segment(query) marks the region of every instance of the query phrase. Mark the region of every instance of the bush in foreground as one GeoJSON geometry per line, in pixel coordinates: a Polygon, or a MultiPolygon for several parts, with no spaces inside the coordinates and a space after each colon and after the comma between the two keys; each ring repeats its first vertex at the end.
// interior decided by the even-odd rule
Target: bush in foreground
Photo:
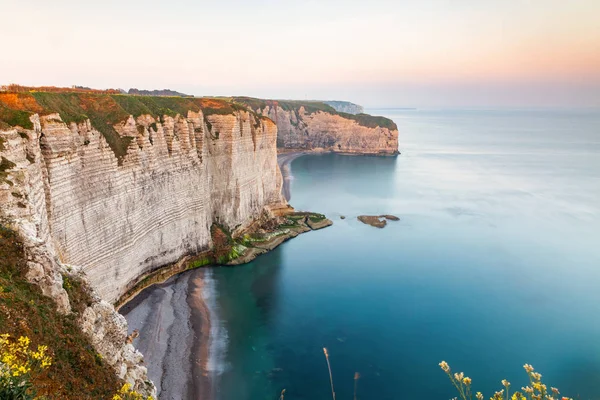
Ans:
{"type": "MultiPolygon", "coordinates": [[[[547,386],[542,383],[542,375],[534,370],[531,365],[525,363],[524,368],[528,375],[530,381],[530,385],[521,388],[521,391],[516,391],[510,396],[510,383],[505,378],[501,382],[504,389],[494,393],[490,400],[571,400],[573,399],[566,397],[560,397],[559,389],[552,387],[548,390],[547,386]]],[[[439,365],[447,375],[459,394],[461,400],[473,400],[472,381],[469,377],[464,376],[463,372],[452,374],[450,367],[444,360],[439,365]]],[[[484,400],[484,395],[480,392],[476,392],[474,397],[478,400],[484,400]]]]}
{"type": "Polygon", "coordinates": [[[43,345],[38,345],[35,350],[30,349],[30,338],[22,336],[16,339],[7,334],[0,334],[0,399],[21,400],[35,399],[36,391],[31,381],[33,376],[38,374],[51,365],[52,361],[51,357],[47,354],[48,348],[43,345]]]}

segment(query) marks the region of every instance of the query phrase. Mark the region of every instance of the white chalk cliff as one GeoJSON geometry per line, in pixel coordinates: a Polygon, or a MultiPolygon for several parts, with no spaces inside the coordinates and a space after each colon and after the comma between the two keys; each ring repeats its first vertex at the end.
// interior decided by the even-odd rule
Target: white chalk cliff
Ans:
{"type": "Polygon", "coordinates": [[[32,258],[30,278],[41,286],[44,293],[54,298],[62,312],[70,312],[69,300],[62,286],[62,274],[72,269],[69,265],[81,267],[98,296],[97,302],[84,312],[82,324],[97,349],[115,368],[120,376],[140,387],[146,378],[141,356],[126,342],[127,324],[111,305],[144,273],[176,261],[184,255],[211,248],[210,226],[215,222],[231,230],[248,225],[268,208],[280,206],[286,202],[281,195],[282,178],[278,168],[276,148],[277,128],[273,122],[242,110],[229,114],[203,115],[202,110],[175,117],[163,116],[160,121],[149,115],[142,115],[117,124],[114,128],[120,135],[133,137],[125,157],[119,161],[103,136],[90,122],[64,124],[59,114],[31,115],[33,129],[15,128],[0,130],[0,154],[5,160],[5,175],[0,177],[0,201],[2,214],[14,223],[25,238],[31,253],[41,253],[42,261],[32,258]]]}

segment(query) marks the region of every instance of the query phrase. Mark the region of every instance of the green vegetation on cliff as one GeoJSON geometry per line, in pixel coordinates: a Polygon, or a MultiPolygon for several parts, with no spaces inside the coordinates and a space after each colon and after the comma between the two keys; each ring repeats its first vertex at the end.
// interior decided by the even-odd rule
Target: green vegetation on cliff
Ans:
{"type": "Polygon", "coordinates": [[[191,97],[195,96],[185,94],[183,93],[168,89],[156,90],[146,90],[134,88],[130,88],[127,94],[133,95],[156,96],[168,96],[191,97]]]}
{"type": "Polygon", "coordinates": [[[274,107],[278,106],[287,111],[295,111],[297,114],[302,106],[307,114],[311,114],[319,112],[323,112],[339,116],[356,121],[359,125],[371,128],[375,128],[380,127],[392,130],[397,130],[396,124],[388,118],[361,113],[362,114],[351,114],[336,111],[333,107],[323,102],[313,101],[281,100],[267,100],[248,97],[232,97],[233,101],[246,105],[255,111],[262,111],[268,106],[274,107]]]}
{"type": "Polygon", "coordinates": [[[73,123],[81,123],[89,119],[91,123],[105,138],[118,159],[122,161],[133,138],[126,136],[120,136],[112,126],[127,119],[129,115],[113,100],[112,95],[79,93],[57,93],[35,92],[31,94],[47,113],[59,113],[63,121],[68,124],[73,123]]]}
{"type": "Polygon", "coordinates": [[[16,165],[12,162],[4,157],[0,157],[0,183],[5,182],[7,182],[11,187],[13,183],[6,179],[8,175],[7,171],[15,167],[16,165]]]}
{"type": "Polygon", "coordinates": [[[119,135],[114,126],[127,120],[131,116],[150,115],[161,121],[164,116],[175,117],[179,115],[186,117],[189,111],[197,112],[201,110],[207,123],[211,123],[205,118],[211,115],[231,115],[238,111],[250,111],[255,118],[254,127],[260,126],[261,116],[241,105],[228,100],[213,98],[205,98],[131,95],[116,93],[112,91],[75,91],[71,89],[42,90],[37,91],[32,87],[24,91],[14,92],[0,92],[0,129],[18,126],[31,130],[33,126],[29,118],[35,113],[42,115],[58,113],[63,121],[68,124],[84,122],[89,119],[93,127],[103,135],[121,163],[134,137],[119,135]]]}
{"type": "Polygon", "coordinates": [[[5,333],[15,338],[23,336],[31,339],[32,346],[47,345],[53,363],[41,374],[34,377],[32,383],[37,395],[55,399],[109,399],[118,391],[122,384],[111,367],[106,364],[94,350],[88,338],[81,330],[77,322],[83,310],[89,302],[89,295],[83,283],[75,278],[70,278],[64,282],[75,312],[69,315],[63,315],[58,312],[52,299],[43,295],[39,287],[28,282],[25,276],[27,269],[24,247],[18,235],[12,230],[0,224],[0,333],[5,333]]]}
{"type": "Polygon", "coordinates": [[[0,129],[4,128],[8,128],[12,126],[20,126],[26,129],[32,129],[33,125],[29,118],[33,114],[30,112],[10,109],[0,104],[0,129]]]}

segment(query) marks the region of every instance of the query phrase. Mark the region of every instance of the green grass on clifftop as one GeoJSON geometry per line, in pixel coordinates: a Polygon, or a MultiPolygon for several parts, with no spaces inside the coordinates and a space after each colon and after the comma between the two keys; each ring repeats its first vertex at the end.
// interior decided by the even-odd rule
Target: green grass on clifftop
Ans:
{"type": "Polygon", "coordinates": [[[113,125],[126,120],[130,116],[127,112],[115,102],[111,95],[103,94],[34,92],[32,95],[38,104],[42,106],[46,113],[59,113],[63,121],[68,124],[73,123],[80,123],[89,119],[93,127],[97,129],[105,138],[117,158],[122,161],[133,138],[119,135],[114,128],[113,125]]]}
{"type": "MultiPolygon", "coordinates": [[[[123,122],[131,115],[135,117],[146,114],[160,120],[165,116],[175,117],[179,115],[186,117],[189,111],[197,112],[201,110],[205,118],[212,115],[230,115],[240,110],[249,111],[246,106],[223,99],[215,98],[205,98],[157,96],[144,96],[108,93],[97,91],[85,92],[63,89],[59,91],[33,91],[15,93],[7,92],[0,92],[0,129],[18,126],[31,130],[33,126],[29,118],[33,114],[46,115],[57,112],[65,123],[81,123],[89,119],[93,127],[97,129],[105,138],[120,162],[127,153],[128,147],[134,138],[126,136],[120,136],[113,126],[123,122]]],[[[255,127],[259,124],[262,117],[251,111],[255,118],[255,127]]]]}
{"type": "Polygon", "coordinates": [[[20,126],[26,129],[32,129],[33,125],[29,119],[29,118],[33,113],[25,111],[17,110],[13,110],[4,106],[0,103],[0,129],[4,128],[8,128],[14,126],[20,126]]]}
{"type": "Polygon", "coordinates": [[[387,118],[379,116],[374,116],[367,114],[357,114],[355,115],[336,111],[333,107],[325,103],[316,101],[280,100],[267,100],[248,97],[232,97],[234,101],[248,106],[253,110],[263,110],[268,106],[278,106],[287,111],[294,111],[298,112],[301,107],[304,107],[306,113],[311,114],[319,112],[325,112],[331,114],[338,115],[356,121],[359,125],[371,128],[375,128],[380,127],[392,130],[397,130],[397,125],[391,120],[387,118]]]}
{"type": "Polygon", "coordinates": [[[379,116],[374,116],[367,114],[362,113],[360,114],[350,114],[338,112],[338,114],[350,119],[357,121],[360,125],[371,128],[375,128],[379,127],[386,128],[392,130],[397,130],[397,124],[391,120],[385,117],[379,116]]]}
{"type": "Polygon", "coordinates": [[[6,226],[0,225],[0,333],[7,333],[14,337],[25,336],[30,338],[34,346],[47,344],[53,364],[40,375],[34,378],[33,384],[40,398],[55,399],[110,399],[121,385],[113,369],[102,361],[101,357],[95,352],[88,338],[80,329],[77,322],[90,297],[83,283],[73,278],[64,282],[75,310],[71,315],[63,315],[57,312],[55,303],[49,298],[43,295],[38,287],[28,282],[25,276],[27,269],[23,245],[18,235],[6,226]]]}

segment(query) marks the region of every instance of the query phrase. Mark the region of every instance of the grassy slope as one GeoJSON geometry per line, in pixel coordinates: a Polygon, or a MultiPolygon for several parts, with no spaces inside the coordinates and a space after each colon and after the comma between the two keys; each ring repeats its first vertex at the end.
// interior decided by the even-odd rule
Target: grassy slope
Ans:
{"type": "Polygon", "coordinates": [[[371,128],[381,127],[393,130],[397,130],[396,124],[391,120],[387,118],[378,116],[372,116],[368,114],[357,114],[355,115],[336,111],[334,108],[325,103],[313,101],[275,100],[268,100],[246,97],[234,97],[233,100],[239,103],[246,105],[254,110],[263,109],[268,105],[277,105],[287,111],[297,111],[303,106],[308,114],[316,113],[320,111],[341,116],[347,119],[355,120],[359,125],[371,128]]]}
{"type": "Polygon", "coordinates": [[[77,318],[89,302],[89,296],[81,282],[70,278],[64,282],[75,312],[67,316],[59,314],[54,303],[50,298],[43,296],[39,288],[25,280],[26,262],[23,246],[17,233],[0,224],[0,333],[8,333],[16,337],[27,336],[31,339],[33,345],[44,344],[49,347],[53,361],[51,366],[33,381],[39,395],[45,395],[49,398],[74,399],[109,399],[121,386],[111,367],[105,364],[93,349],[90,342],[77,325],[77,318]]]}

